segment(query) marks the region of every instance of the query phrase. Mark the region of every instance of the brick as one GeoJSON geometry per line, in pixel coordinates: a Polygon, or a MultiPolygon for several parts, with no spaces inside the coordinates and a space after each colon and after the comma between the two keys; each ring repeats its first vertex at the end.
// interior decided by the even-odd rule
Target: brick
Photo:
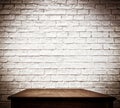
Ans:
{"type": "Polygon", "coordinates": [[[94,27],[87,26],[85,29],[85,31],[90,32],[90,31],[93,32],[91,31],[96,32],[97,31],[97,27],[92,26],[94,27]]]}
{"type": "Polygon", "coordinates": [[[26,7],[26,5],[21,3],[18,1],[20,3],[16,3],[15,5],[15,9],[25,9],[26,7]]]}
{"type": "Polygon", "coordinates": [[[115,38],[114,41],[115,39],[115,43],[120,43],[120,38],[115,38]]]}
{"type": "Polygon", "coordinates": [[[74,15],[73,18],[75,20],[84,20],[84,15],[74,15]]]}
{"type": "Polygon", "coordinates": [[[23,3],[33,3],[33,0],[23,0],[23,3]]]}
{"type": "Polygon", "coordinates": [[[15,15],[4,15],[3,18],[3,20],[7,21],[14,20],[15,19],[15,15]]]}
{"type": "Polygon", "coordinates": [[[8,9],[4,10],[6,9],[2,10],[1,10],[0,14],[1,14],[5,15],[10,14],[10,10],[6,10],[8,9]]]}
{"type": "Polygon", "coordinates": [[[59,33],[55,33],[56,37],[67,37],[68,35],[68,33],[66,32],[57,32],[59,33]]]}
{"type": "Polygon", "coordinates": [[[1,81],[13,81],[15,79],[11,76],[2,76],[1,81]]]}
{"type": "Polygon", "coordinates": [[[97,38],[87,38],[86,41],[88,43],[98,43],[98,42],[97,38]]]}
{"type": "Polygon", "coordinates": [[[10,0],[0,0],[0,3],[10,3],[10,0]]]}
{"type": "Polygon", "coordinates": [[[116,15],[114,14],[119,15],[120,13],[120,11],[118,10],[112,10],[112,14],[113,14],[116,15]]]}
{"type": "Polygon", "coordinates": [[[72,10],[68,9],[70,10],[66,10],[66,15],[76,15],[77,14],[77,10],[72,10]]]}
{"type": "Polygon", "coordinates": [[[104,44],[104,49],[119,49],[120,48],[120,44],[104,44]]]}
{"type": "Polygon", "coordinates": [[[66,4],[66,0],[59,0],[61,1],[58,0],[57,3],[60,4],[66,4]]]}
{"type": "Polygon", "coordinates": [[[0,23],[0,26],[10,26],[10,21],[4,21],[0,23]]]}
{"type": "Polygon", "coordinates": [[[87,4],[82,5],[84,6],[84,9],[95,9],[95,4],[93,3],[90,4],[89,2],[89,5],[87,4]]]}
{"type": "Polygon", "coordinates": [[[14,5],[10,5],[6,4],[8,5],[4,5],[4,9],[10,9],[14,8],[14,5]]]}
{"type": "Polygon", "coordinates": [[[49,15],[57,15],[61,14],[62,15],[66,14],[66,10],[46,10],[44,13],[44,14],[49,15]]]}
{"type": "MultiPolygon", "coordinates": [[[[75,0],[67,0],[67,5],[72,5],[70,4],[74,5],[77,5],[77,2],[79,1],[75,0]]],[[[64,1],[65,1],[66,0],[64,0],[64,1]]]]}
{"type": "Polygon", "coordinates": [[[85,15],[89,13],[89,11],[87,10],[78,10],[78,14],[84,14],[85,15]]]}
{"type": "Polygon", "coordinates": [[[120,31],[120,27],[116,27],[115,30],[117,32],[119,32],[120,31]]]}
{"type": "Polygon", "coordinates": [[[10,24],[10,26],[19,26],[17,27],[21,26],[21,21],[11,21],[10,24]]]}
{"type": "Polygon", "coordinates": [[[108,3],[110,4],[106,4],[107,9],[116,9],[118,7],[117,4],[118,3],[108,3]]]}
{"type": "Polygon", "coordinates": [[[107,20],[115,20],[115,16],[110,14],[108,15],[99,15],[95,16],[97,17],[97,20],[104,20],[102,21],[107,20]]]}
{"type": "Polygon", "coordinates": [[[73,19],[73,15],[62,15],[61,18],[63,20],[72,20],[73,19]]]}
{"type": "Polygon", "coordinates": [[[105,11],[107,10],[101,10],[100,12],[96,9],[93,10],[90,10],[90,14],[97,15],[107,15],[108,14],[109,15],[110,14],[110,10],[105,11]]]}
{"type": "Polygon", "coordinates": [[[98,38],[98,43],[105,43],[103,44],[109,43],[113,43],[114,45],[114,41],[113,38],[98,38]]]}
{"type": "Polygon", "coordinates": [[[22,3],[22,0],[11,0],[11,3],[22,3]]]}
{"type": "MultiPolygon", "coordinates": [[[[61,16],[59,15],[51,15],[53,16],[49,16],[48,20],[61,20],[61,16]]],[[[39,17],[41,17],[40,15],[39,17]]]]}
{"type": "Polygon", "coordinates": [[[120,20],[120,15],[116,15],[116,20],[120,20]]]}
{"type": "Polygon", "coordinates": [[[78,3],[81,3],[79,4],[84,3],[88,3],[89,0],[78,0],[78,3]]]}
{"type": "Polygon", "coordinates": [[[108,37],[110,35],[108,34],[110,33],[106,32],[100,31],[102,32],[92,32],[92,37],[108,37]]]}
{"type": "Polygon", "coordinates": [[[68,32],[68,36],[71,37],[79,37],[79,32],[68,32]]]}
{"type": "Polygon", "coordinates": [[[98,31],[102,31],[100,32],[105,31],[114,31],[114,27],[98,27],[98,31]]]}
{"type": "Polygon", "coordinates": [[[64,39],[63,42],[66,43],[74,43],[72,44],[77,43],[86,43],[86,39],[84,38],[66,38],[68,39],[64,39]]]}
{"type": "Polygon", "coordinates": [[[88,21],[91,20],[96,20],[97,18],[97,16],[95,15],[84,15],[86,21],[87,19],[88,21]]]}
{"type": "Polygon", "coordinates": [[[39,16],[37,15],[28,15],[26,19],[29,20],[37,20],[38,21],[39,16]]]}
{"type": "Polygon", "coordinates": [[[3,5],[0,4],[0,9],[2,9],[3,5]]]}
{"type": "Polygon", "coordinates": [[[30,15],[31,15],[32,12],[33,15],[37,14],[38,15],[43,14],[43,10],[37,9],[38,10],[33,9],[35,10],[30,9],[28,10],[22,9],[19,14],[27,15],[25,14],[30,15]]]}
{"type": "Polygon", "coordinates": [[[101,21],[91,21],[90,24],[92,26],[101,26],[102,25],[101,21]]]}
{"type": "Polygon", "coordinates": [[[79,21],[79,25],[82,26],[89,26],[90,24],[90,22],[88,21],[79,21]]]}
{"type": "MultiPolygon", "coordinates": [[[[97,9],[105,9],[106,7],[106,5],[104,4],[100,5],[102,4],[98,4],[94,7],[97,9]]],[[[109,9],[108,7],[107,9],[109,9]]]]}

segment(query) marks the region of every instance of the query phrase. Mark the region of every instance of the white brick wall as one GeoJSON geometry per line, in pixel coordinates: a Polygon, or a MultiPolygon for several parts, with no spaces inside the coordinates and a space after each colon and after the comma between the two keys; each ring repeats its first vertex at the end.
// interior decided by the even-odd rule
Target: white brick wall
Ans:
{"type": "Polygon", "coordinates": [[[115,108],[120,108],[120,42],[120,0],[0,0],[0,108],[10,108],[10,102],[8,102],[7,97],[12,94],[24,89],[29,88],[81,88],[88,89],[107,94],[115,96],[118,99],[115,103],[115,108]]]}

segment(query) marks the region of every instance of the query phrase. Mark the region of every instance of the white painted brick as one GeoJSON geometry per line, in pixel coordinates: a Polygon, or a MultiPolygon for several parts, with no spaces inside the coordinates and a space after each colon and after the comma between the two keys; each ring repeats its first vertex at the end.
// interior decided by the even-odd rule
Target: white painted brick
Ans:
{"type": "Polygon", "coordinates": [[[80,32],[80,37],[91,37],[91,32],[80,32]]]}
{"type": "Polygon", "coordinates": [[[48,15],[39,15],[39,20],[50,20],[50,16],[48,15]]]}
{"type": "Polygon", "coordinates": [[[102,25],[101,21],[91,21],[90,24],[92,26],[101,26],[102,25]]]}
{"type": "Polygon", "coordinates": [[[73,17],[75,16],[71,15],[62,15],[61,18],[63,20],[73,20],[73,17]]]}
{"type": "MultiPolygon", "coordinates": [[[[106,7],[106,5],[104,4],[97,4],[95,8],[98,9],[105,9],[106,7]]],[[[108,8],[107,7],[107,9],[108,9],[108,8]]]]}
{"type": "Polygon", "coordinates": [[[66,10],[46,10],[44,13],[44,14],[49,15],[55,15],[58,14],[56,15],[62,14],[62,15],[66,14],[66,10]]]}
{"type": "Polygon", "coordinates": [[[85,20],[84,15],[74,15],[73,18],[75,20],[84,20],[84,18],[85,20]]]}
{"type": "Polygon", "coordinates": [[[63,43],[72,43],[70,44],[74,43],[72,44],[77,43],[86,43],[86,38],[65,38],[63,41],[63,43]]]}
{"type": "MultiPolygon", "coordinates": [[[[76,0],[67,0],[67,4],[70,5],[70,4],[75,5],[76,5],[78,1],[76,0]]],[[[66,0],[64,0],[64,1],[65,1],[66,0]]]]}
{"type": "Polygon", "coordinates": [[[38,4],[38,0],[23,0],[23,3],[29,3],[27,2],[32,3],[36,2],[35,3],[37,2],[38,4]]]}
{"type": "Polygon", "coordinates": [[[112,14],[116,14],[119,15],[120,13],[120,11],[118,10],[112,10],[112,14]]]}
{"type": "Polygon", "coordinates": [[[10,9],[14,8],[14,5],[11,5],[7,4],[9,5],[4,5],[4,9],[10,9]]]}
{"type": "Polygon", "coordinates": [[[16,15],[21,14],[21,10],[19,9],[14,9],[10,11],[10,14],[12,14],[16,15]]]}
{"type": "Polygon", "coordinates": [[[15,18],[17,20],[26,20],[26,16],[22,15],[16,15],[15,18]]]}
{"type": "Polygon", "coordinates": [[[27,20],[33,20],[31,21],[35,20],[38,20],[39,16],[37,15],[28,15],[27,18],[27,20]]]}
{"type": "Polygon", "coordinates": [[[119,32],[120,31],[120,27],[116,27],[115,30],[117,32],[119,32]]]}
{"type": "Polygon", "coordinates": [[[73,75],[71,74],[75,75],[78,75],[82,73],[82,71],[81,73],[82,69],[77,69],[67,68],[65,69],[57,69],[57,74],[60,75],[65,75],[63,74],[69,75],[67,74],[73,75]]]}
{"type": "Polygon", "coordinates": [[[3,5],[1,3],[0,5],[0,9],[2,9],[3,5]]]}
{"type": "Polygon", "coordinates": [[[17,28],[15,27],[7,27],[3,28],[6,30],[3,31],[8,32],[16,32],[17,30],[17,28]]]}
{"type": "Polygon", "coordinates": [[[104,49],[112,49],[112,50],[116,49],[120,49],[120,44],[104,44],[104,49]]]}
{"type": "Polygon", "coordinates": [[[110,35],[108,34],[110,33],[106,32],[100,31],[102,32],[92,32],[92,37],[108,37],[110,35]]]}
{"type": "MultiPolygon", "coordinates": [[[[49,20],[61,20],[61,16],[59,15],[51,15],[53,16],[48,16],[50,17],[49,20]]],[[[40,16],[39,15],[39,17],[40,17],[40,16]]]]}
{"type": "Polygon", "coordinates": [[[96,63],[101,62],[108,62],[108,60],[107,56],[93,56],[92,59],[93,62],[98,62],[96,63]]]}
{"type": "Polygon", "coordinates": [[[56,37],[57,36],[56,32],[47,32],[46,35],[46,37],[56,37]]]}
{"type": "Polygon", "coordinates": [[[97,16],[95,15],[84,15],[86,21],[87,19],[88,21],[91,20],[96,20],[97,18],[97,16]]]}
{"type": "Polygon", "coordinates": [[[10,0],[6,0],[4,1],[5,0],[0,0],[0,3],[10,3],[10,0]]]}
{"type": "Polygon", "coordinates": [[[21,26],[21,21],[11,21],[10,24],[10,26],[19,26],[17,27],[21,26]]]}
{"type": "Polygon", "coordinates": [[[87,37],[86,42],[90,44],[91,43],[98,43],[98,42],[97,38],[88,38],[87,37]]]}
{"type": "Polygon", "coordinates": [[[116,15],[116,20],[120,20],[120,15],[116,15]]]}
{"type": "Polygon", "coordinates": [[[69,86],[69,82],[56,82],[55,87],[58,88],[68,88],[69,86]]]}
{"type": "Polygon", "coordinates": [[[115,39],[115,43],[120,43],[120,38],[115,38],[114,41],[115,39]]]}
{"type": "Polygon", "coordinates": [[[78,14],[84,14],[85,15],[89,13],[89,11],[87,10],[78,10],[78,14]]]}
{"type": "Polygon", "coordinates": [[[82,82],[69,82],[69,87],[72,88],[81,88],[82,86],[82,82]]]}
{"type": "Polygon", "coordinates": [[[116,17],[110,14],[107,15],[99,15],[95,16],[97,17],[97,20],[103,20],[101,21],[108,20],[114,20],[115,18],[116,17]]]}
{"type": "Polygon", "coordinates": [[[78,0],[78,3],[88,3],[89,0],[78,0]]]}
{"type": "Polygon", "coordinates": [[[106,44],[107,43],[114,43],[114,42],[113,38],[98,38],[98,43],[102,43],[106,44]]]}
{"type": "Polygon", "coordinates": [[[102,31],[100,32],[105,31],[114,31],[114,27],[98,27],[98,31],[102,31]]]}
{"type": "Polygon", "coordinates": [[[10,10],[6,10],[8,9],[4,10],[1,10],[0,14],[6,14],[4,15],[10,14],[10,10]]]}
{"type": "Polygon", "coordinates": [[[79,32],[68,32],[68,36],[71,37],[79,37],[79,32]]]}
{"type": "Polygon", "coordinates": [[[22,1],[20,0],[16,0],[18,1],[14,0],[11,0],[11,3],[22,3],[22,1]]]}
{"type": "Polygon", "coordinates": [[[79,21],[79,25],[82,26],[89,26],[90,24],[90,22],[88,21],[79,21]]]}
{"type": "Polygon", "coordinates": [[[1,81],[13,81],[15,79],[11,76],[2,76],[1,81]]]}
{"type": "Polygon", "coordinates": [[[68,9],[70,10],[66,10],[66,15],[76,15],[77,14],[77,10],[72,10],[68,9]]]}
{"type": "Polygon", "coordinates": [[[10,21],[3,21],[5,22],[1,22],[0,26],[10,26],[10,21]]]}
{"type": "Polygon", "coordinates": [[[91,3],[90,2],[88,6],[88,4],[84,4],[84,9],[95,9],[95,4],[91,3]]]}
{"type": "Polygon", "coordinates": [[[101,15],[102,14],[103,15],[110,14],[110,10],[104,11],[106,10],[100,10],[100,13],[99,10],[95,9],[94,10],[90,10],[90,14],[97,15],[101,15]]]}
{"type": "MultiPolygon", "coordinates": [[[[26,4],[19,3],[15,3],[15,9],[25,9],[26,5],[26,4]]],[[[17,1],[19,2],[21,2],[21,1],[17,1]]],[[[16,0],[15,1],[17,2],[16,0]]]]}

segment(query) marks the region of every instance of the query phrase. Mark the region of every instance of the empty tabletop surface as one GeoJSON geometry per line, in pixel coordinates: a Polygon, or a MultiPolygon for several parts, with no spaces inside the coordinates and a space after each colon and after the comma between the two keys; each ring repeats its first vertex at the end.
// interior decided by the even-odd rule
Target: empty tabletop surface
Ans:
{"type": "Polygon", "coordinates": [[[15,94],[12,95],[8,97],[8,99],[12,99],[10,100],[17,98],[15,99],[26,98],[75,98],[88,99],[86,98],[91,99],[104,99],[115,100],[115,98],[111,96],[106,95],[99,93],[98,93],[92,91],[81,89],[28,89],[24,90],[15,94]]]}

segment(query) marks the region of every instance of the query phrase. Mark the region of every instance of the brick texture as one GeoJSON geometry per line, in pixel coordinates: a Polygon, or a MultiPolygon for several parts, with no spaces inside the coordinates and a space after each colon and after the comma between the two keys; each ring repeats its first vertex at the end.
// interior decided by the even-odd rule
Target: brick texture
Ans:
{"type": "Polygon", "coordinates": [[[28,88],[82,88],[91,90],[102,93],[111,95],[116,97],[117,99],[114,104],[114,108],[120,108],[120,0],[0,0],[0,108],[10,108],[10,103],[7,99],[8,96],[21,90],[28,88]]]}

